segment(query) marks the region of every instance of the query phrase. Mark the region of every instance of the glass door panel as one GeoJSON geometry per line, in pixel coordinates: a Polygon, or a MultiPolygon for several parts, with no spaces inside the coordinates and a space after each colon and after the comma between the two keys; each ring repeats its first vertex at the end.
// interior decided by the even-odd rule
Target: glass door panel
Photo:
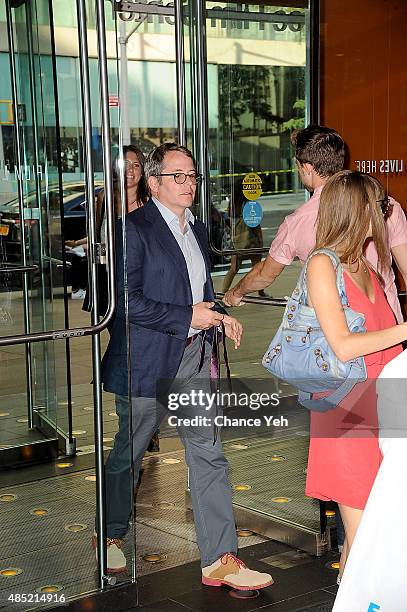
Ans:
{"type": "Polygon", "coordinates": [[[292,129],[304,127],[306,110],[307,55],[306,2],[297,3],[303,8],[287,8],[283,6],[246,4],[244,11],[232,8],[228,3],[220,5],[207,1],[207,39],[208,125],[209,167],[212,187],[212,203],[219,213],[228,217],[230,232],[230,245],[240,251],[261,249],[269,246],[285,216],[294,210],[304,199],[304,190],[299,188],[290,142],[292,129]],[[257,232],[248,232],[246,223],[242,222],[245,203],[258,201],[261,220],[257,232]]]}
{"type": "MultiPolygon", "coordinates": [[[[266,254],[282,221],[306,199],[306,193],[297,176],[290,139],[293,130],[304,126],[309,113],[308,77],[309,71],[309,15],[308,2],[299,0],[288,7],[273,2],[257,4],[204,3],[205,33],[198,31],[197,3],[186,1],[183,5],[184,15],[185,77],[187,96],[187,142],[197,153],[200,170],[207,177],[206,202],[202,192],[199,213],[207,223],[211,238],[214,283],[217,291],[225,291],[239,280],[239,273],[246,272],[266,254]],[[202,58],[204,62],[204,84],[200,84],[198,75],[202,58]],[[200,148],[199,128],[204,125],[205,146],[200,148]],[[207,104],[201,102],[202,91],[207,91],[207,104]]],[[[281,299],[292,290],[298,277],[299,263],[287,267],[268,292],[281,299]]],[[[240,361],[258,361],[257,338],[251,328],[244,354],[232,356],[240,361]]],[[[282,313],[276,309],[276,314],[271,316],[270,337],[282,313]]],[[[263,377],[263,369],[259,366],[256,371],[263,377]]]]}
{"type": "MultiPolygon", "coordinates": [[[[2,239],[3,290],[1,294],[3,318],[2,336],[67,328],[64,294],[62,250],[58,129],[58,111],[55,85],[55,71],[52,17],[48,1],[41,0],[37,2],[2,2],[2,10],[5,20],[2,25],[7,32],[9,63],[5,71],[10,99],[10,124],[1,126],[3,144],[1,154],[6,186],[2,188],[0,207],[1,222],[8,230],[7,240],[2,239]],[[23,268],[7,274],[7,266],[16,265],[23,268]]],[[[67,358],[56,361],[54,344],[42,342],[1,348],[2,357],[8,364],[13,354],[16,376],[8,382],[9,392],[1,401],[10,406],[10,394],[16,405],[11,416],[21,426],[14,443],[19,444],[35,440],[59,439],[63,449],[68,428],[67,409],[67,358]],[[58,425],[58,413],[64,416],[58,425]]],[[[14,446],[10,436],[5,442],[9,446],[14,446]]]]}
{"type": "MultiPolygon", "coordinates": [[[[77,177],[63,184],[61,152],[66,160],[65,170],[73,170],[70,146],[61,151],[57,88],[60,82],[55,70],[54,25],[52,10],[58,3],[47,0],[9,2],[3,15],[3,4],[0,0],[0,27],[8,25],[13,69],[10,74],[10,96],[13,100],[12,148],[8,158],[13,156],[9,194],[1,193],[1,213],[6,212],[17,228],[16,238],[19,248],[18,264],[27,263],[32,274],[25,286],[11,287],[11,299],[22,306],[15,310],[15,321],[8,319],[8,326],[0,329],[1,336],[88,326],[89,314],[83,313],[78,302],[71,302],[73,324],[69,325],[67,313],[64,243],[66,212],[77,213],[82,227],[86,227],[86,203],[83,198],[84,189],[77,177]]],[[[10,580],[0,584],[0,601],[23,604],[25,600],[9,598],[12,593],[39,593],[27,607],[44,608],[44,602],[57,604],[116,582],[99,574],[92,542],[97,506],[104,507],[98,487],[104,475],[100,462],[95,465],[93,430],[93,390],[98,382],[96,375],[92,378],[92,349],[89,335],[71,340],[75,350],[75,375],[80,376],[85,399],[78,393],[75,398],[76,435],[83,440],[83,433],[89,436],[88,449],[83,445],[75,459],[69,457],[38,466],[35,471],[9,470],[2,481],[0,514],[6,533],[6,542],[1,551],[1,568],[14,568],[10,580]],[[86,420],[89,432],[78,429],[86,420]]],[[[3,350],[11,369],[11,357],[20,353],[23,364],[29,363],[29,372],[22,371],[32,385],[34,424],[49,439],[61,438],[70,429],[68,364],[67,345],[64,340],[29,345],[26,356],[23,348],[11,345],[3,350]]],[[[113,408],[111,399],[105,405],[107,423],[105,439],[99,438],[105,450],[109,450],[110,435],[117,433],[116,418],[107,415],[113,408]]],[[[1,390],[21,390],[20,405],[27,401],[20,370],[1,390]]],[[[63,4],[63,17],[76,20],[76,1],[63,4]]],[[[21,443],[28,457],[35,446],[21,443]]],[[[100,115],[96,115],[94,126],[100,136],[100,115]]],[[[80,96],[75,99],[81,109],[84,101],[80,96]]],[[[100,137],[95,139],[95,149],[100,150],[100,137]]],[[[38,441],[40,435],[33,427],[32,432],[38,441]]],[[[89,35],[95,39],[95,30],[90,28],[89,35]]],[[[128,554],[129,570],[132,564],[132,555],[128,554]]],[[[83,121],[80,114],[76,134],[83,121]]],[[[79,66],[77,49],[74,62],[79,66]]],[[[102,176],[103,166],[99,165],[98,170],[102,176]]],[[[99,84],[96,72],[96,93],[99,84]]],[[[79,34],[75,29],[75,44],[79,34]]],[[[46,459],[44,452],[38,459],[46,459]]],[[[129,572],[122,579],[129,580],[129,572]]],[[[96,94],[96,104],[101,102],[96,94]]],[[[80,79],[76,89],[80,91],[80,79]]]]}
{"type": "MultiPolygon", "coordinates": [[[[196,152],[200,169],[206,179],[201,195],[199,212],[208,225],[213,252],[213,279],[217,292],[224,292],[265,255],[282,221],[307,198],[298,180],[290,140],[292,130],[303,127],[309,116],[309,5],[301,0],[286,7],[275,2],[239,4],[206,2],[201,5],[190,0],[183,3],[185,16],[184,37],[186,53],[185,71],[187,88],[187,128],[188,142],[196,152]]],[[[319,554],[325,544],[320,535],[320,510],[318,502],[305,497],[305,473],[308,449],[308,414],[295,403],[292,388],[271,378],[261,365],[261,359],[282,318],[283,308],[276,306],[251,304],[230,312],[241,320],[245,330],[243,343],[238,351],[230,351],[231,370],[235,388],[251,393],[268,392],[277,394],[283,414],[288,418],[289,426],[233,427],[223,429],[225,449],[231,465],[232,485],[248,485],[242,492],[235,491],[234,501],[239,524],[246,526],[253,520],[265,535],[280,538],[319,554]]],[[[290,294],[298,278],[300,263],[289,265],[266,293],[280,299],[290,294]]],[[[253,416],[251,409],[232,407],[229,416],[253,416]]]]}

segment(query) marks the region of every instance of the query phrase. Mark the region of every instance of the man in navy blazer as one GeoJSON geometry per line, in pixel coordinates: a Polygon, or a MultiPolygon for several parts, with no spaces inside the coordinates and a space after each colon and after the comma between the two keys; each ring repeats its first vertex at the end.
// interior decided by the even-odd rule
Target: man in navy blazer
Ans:
{"type": "MultiPolygon", "coordinates": [[[[124,258],[121,235],[117,239],[118,289],[118,306],[102,368],[104,389],[115,394],[119,425],[119,431],[106,465],[108,570],[117,573],[125,569],[127,563],[122,550],[122,540],[127,530],[133,502],[131,493],[130,470],[129,418],[131,413],[133,476],[137,483],[142,458],[152,435],[166,415],[172,414],[156,397],[161,380],[172,381],[177,392],[188,393],[198,389],[210,393],[211,332],[223,322],[226,335],[234,341],[236,349],[240,344],[242,326],[236,319],[214,309],[214,292],[211,280],[206,228],[190,211],[200,177],[197,173],[194,158],[189,150],[174,143],[166,143],[154,150],[146,160],[145,171],[152,197],[145,206],[125,216],[125,236],[126,252],[124,258]],[[126,326],[126,309],[128,314],[130,350],[130,373],[129,377],[126,326]],[[127,263],[127,298],[123,278],[124,259],[127,263]],[[131,388],[131,406],[127,396],[131,388]]],[[[175,412],[178,432],[184,444],[186,460],[189,468],[191,497],[202,568],[202,583],[214,586],[225,584],[239,589],[260,589],[272,584],[272,576],[249,569],[236,557],[237,541],[227,463],[223,453],[219,436],[214,437],[213,412],[208,404],[198,406],[192,401],[175,412]],[[191,426],[186,420],[196,416],[209,419],[204,426],[191,426]]]]}

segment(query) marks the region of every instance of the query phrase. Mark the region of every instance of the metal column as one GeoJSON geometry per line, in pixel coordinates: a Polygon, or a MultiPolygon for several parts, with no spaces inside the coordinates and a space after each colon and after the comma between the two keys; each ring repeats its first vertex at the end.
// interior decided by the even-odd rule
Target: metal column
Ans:
{"type": "MultiPolygon", "coordinates": [[[[84,132],[84,162],[86,173],[86,194],[89,210],[94,214],[89,214],[87,226],[92,284],[92,324],[97,327],[99,318],[98,307],[97,267],[96,246],[97,241],[94,205],[94,190],[92,152],[91,146],[92,136],[89,66],[88,61],[87,28],[85,0],[77,0],[79,35],[82,97],[84,132]]],[[[92,351],[95,439],[95,457],[97,482],[96,487],[96,497],[97,515],[96,519],[99,585],[103,589],[109,584],[115,584],[115,579],[107,574],[105,493],[103,442],[103,422],[101,376],[101,348],[99,335],[95,333],[92,337],[92,351]]],[[[114,275],[113,246],[112,242],[114,229],[113,190],[110,148],[110,128],[108,104],[107,69],[104,6],[102,0],[96,0],[96,6],[101,104],[105,198],[106,208],[107,230],[110,237],[110,259],[108,256],[109,286],[109,291],[114,309],[114,275]]]]}
{"type": "Polygon", "coordinates": [[[186,109],[185,86],[185,62],[184,43],[183,28],[184,24],[183,5],[183,0],[175,0],[174,8],[175,20],[175,38],[176,60],[177,103],[178,137],[179,145],[186,146],[187,142],[186,129],[186,109]]]}
{"type": "Polygon", "coordinates": [[[209,203],[210,191],[208,149],[208,103],[207,70],[206,35],[206,21],[205,0],[198,0],[196,3],[196,25],[195,30],[196,52],[196,63],[197,97],[196,101],[198,121],[197,126],[198,143],[197,144],[197,154],[199,161],[199,169],[203,176],[203,179],[200,192],[202,208],[201,206],[202,221],[210,228],[208,221],[209,217],[209,203]]]}
{"type": "MultiPolygon", "coordinates": [[[[6,1],[6,15],[9,47],[10,69],[12,89],[12,96],[14,112],[15,139],[17,155],[17,163],[20,170],[23,166],[22,153],[22,142],[21,133],[18,115],[18,95],[16,79],[15,48],[11,6],[9,0],[6,1]]],[[[27,343],[25,347],[26,371],[27,400],[28,408],[28,427],[33,428],[33,383],[32,360],[32,351],[31,344],[27,343]]],[[[18,192],[20,223],[21,248],[22,266],[27,268],[26,236],[24,216],[24,198],[22,185],[20,179],[18,182],[18,192]]],[[[24,330],[26,334],[30,333],[29,286],[27,272],[25,271],[22,278],[23,286],[24,330]]]]}

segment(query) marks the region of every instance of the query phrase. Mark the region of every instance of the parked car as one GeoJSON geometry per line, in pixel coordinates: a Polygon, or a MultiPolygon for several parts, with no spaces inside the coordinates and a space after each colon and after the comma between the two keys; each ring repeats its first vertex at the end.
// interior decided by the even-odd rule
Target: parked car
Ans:
{"type": "MultiPolygon", "coordinates": [[[[24,195],[25,223],[27,230],[27,235],[31,235],[30,246],[34,251],[31,255],[36,260],[35,250],[39,248],[39,242],[38,224],[41,214],[43,219],[43,230],[47,235],[50,241],[52,254],[56,257],[62,241],[61,236],[63,235],[65,240],[76,240],[86,236],[86,222],[87,206],[84,182],[76,182],[63,185],[63,216],[61,220],[59,185],[54,183],[49,185],[47,191],[42,192],[42,200],[39,208],[37,194],[34,190],[24,195]]],[[[19,199],[16,197],[0,206],[0,238],[3,256],[3,262],[16,263],[21,260],[21,240],[19,199]]],[[[104,186],[98,181],[95,185],[95,196],[104,186]]]]}

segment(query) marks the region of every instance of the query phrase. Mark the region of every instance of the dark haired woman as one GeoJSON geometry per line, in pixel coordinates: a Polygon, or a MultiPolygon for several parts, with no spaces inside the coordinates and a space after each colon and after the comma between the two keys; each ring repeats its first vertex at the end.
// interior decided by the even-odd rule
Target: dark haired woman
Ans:
{"type": "MultiPolygon", "coordinates": [[[[125,215],[144,205],[147,201],[149,197],[149,192],[145,178],[144,169],[145,157],[139,148],[133,145],[128,145],[123,147],[123,156],[117,155],[113,163],[114,195],[115,210],[116,218],[121,218],[124,209],[125,215]],[[125,196],[125,205],[122,204],[120,179],[121,173],[121,169],[123,169],[125,196]]],[[[106,242],[106,216],[104,213],[104,192],[100,191],[97,197],[97,225],[100,229],[101,242],[106,242]]],[[[107,277],[105,265],[99,277],[102,279],[102,286],[98,285],[99,299],[99,313],[103,314],[107,309],[107,277]],[[101,287],[103,292],[101,296],[101,287]]],[[[159,439],[157,430],[152,437],[147,450],[150,452],[159,452],[159,439]]],[[[85,298],[84,309],[87,306],[85,298]]]]}
{"type": "MultiPolygon", "coordinates": [[[[144,155],[139,148],[133,145],[125,145],[122,150],[122,155],[117,154],[113,162],[113,186],[115,213],[116,218],[121,218],[124,209],[126,214],[143,205],[147,202],[149,194],[144,174],[144,155]],[[125,204],[122,203],[120,179],[122,169],[123,169],[125,204]]],[[[98,242],[106,243],[106,229],[105,196],[103,188],[96,196],[96,218],[97,238],[98,242]]],[[[108,289],[106,267],[103,263],[98,265],[98,314],[102,316],[106,313],[108,306],[108,289]]],[[[67,241],[66,245],[70,247],[87,246],[87,237],[74,241],[67,241]]],[[[87,289],[82,310],[91,311],[90,291],[87,289]]]]}
{"type": "Polygon", "coordinates": [[[377,179],[357,172],[343,171],[331,177],[322,190],[318,218],[316,248],[328,248],[338,255],[343,267],[346,292],[349,304],[352,309],[365,315],[366,333],[351,333],[348,328],[336,284],[336,272],[330,258],[323,254],[316,254],[309,262],[307,277],[309,304],[314,308],[321,327],[332,349],[338,358],[344,362],[364,355],[369,380],[357,385],[338,407],[326,413],[311,413],[311,432],[306,489],[306,495],[323,500],[333,500],[338,503],[345,528],[345,541],[341,559],[340,576],[343,571],[345,563],[382,458],[378,443],[377,433],[376,380],[384,366],[402,351],[400,343],[407,339],[407,324],[395,325],[395,317],[385,297],[380,277],[371,267],[363,254],[368,240],[373,240],[378,256],[378,271],[383,273],[390,264],[390,255],[384,217],[391,212],[390,203],[377,179]]]}
{"type": "MultiPolygon", "coordinates": [[[[127,214],[142,206],[147,202],[149,195],[144,173],[144,163],[145,159],[143,154],[139,148],[133,145],[123,146],[122,155],[118,154],[114,160],[113,165],[113,183],[115,214],[116,218],[121,218],[123,213],[127,214]],[[121,194],[122,191],[120,182],[121,170],[123,170],[125,203],[123,205],[121,194]]],[[[99,241],[106,244],[106,230],[105,197],[104,190],[100,190],[96,199],[96,222],[99,241]]],[[[108,307],[108,289],[106,267],[102,263],[99,268],[98,279],[98,314],[104,315],[108,307]]],[[[83,308],[85,310],[90,310],[89,297],[89,292],[87,291],[83,308]]]]}
{"type": "MultiPolygon", "coordinates": [[[[125,145],[122,150],[122,155],[118,154],[113,161],[113,180],[114,198],[116,218],[120,218],[122,215],[123,208],[126,214],[144,205],[149,198],[149,194],[144,174],[144,167],[145,159],[144,155],[139,148],[133,145],[125,145]],[[125,197],[125,206],[122,205],[120,180],[121,171],[123,169],[125,197]]],[[[103,190],[98,193],[97,200],[97,217],[99,217],[99,227],[102,228],[104,219],[103,213],[104,209],[104,192],[103,190]]]]}
{"type": "MultiPolygon", "coordinates": [[[[144,167],[145,157],[139,148],[133,145],[123,146],[122,155],[118,154],[113,161],[113,181],[115,213],[116,218],[120,218],[123,213],[127,214],[142,206],[148,201],[149,193],[144,174],[144,167]],[[125,201],[123,206],[122,197],[122,191],[120,183],[121,169],[123,172],[125,201]]],[[[106,313],[108,306],[108,288],[107,273],[105,264],[98,264],[98,314],[102,316],[106,313]]],[[[96,214],[97,240],[106,244],[106,229],[105,196],[104,190],[100,190],[96,198],[96,214]]],[[[153,435],[147,451],[154,452],[159,452],[159,444],[158,431],[153,435]]],[[[87,288],[82,310],[91,311],[90,293],[87,288]]],[[[71,242],[68,246],[76,247],[87,243],[87,237],[80,240],[71,242]]]]}

